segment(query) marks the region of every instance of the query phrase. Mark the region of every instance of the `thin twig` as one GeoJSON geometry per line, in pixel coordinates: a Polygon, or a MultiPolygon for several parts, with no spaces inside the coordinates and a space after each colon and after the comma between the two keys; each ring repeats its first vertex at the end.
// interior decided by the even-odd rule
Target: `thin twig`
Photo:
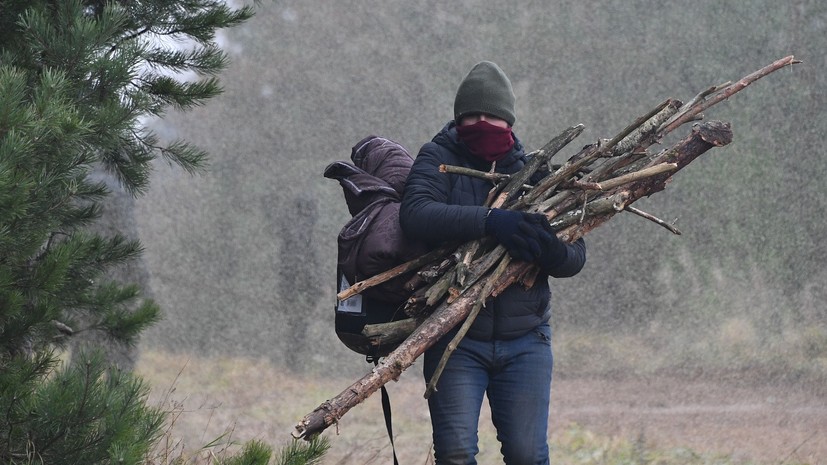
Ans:
{"type": "Polygon", "coordinates": [[[490,181],[496,183],[509,180],[511,176],[508,174],[482,171],[460,166],[440,164],[439,169],[439,173],[456,174],[474,177],[490,181]]]}
{"type": "Polygon", "coordinates": [[[779,462],[779,464],[783,464],[789,460],[801,447],[812,439],[819,432],[815,431],[813,433],[809,435],[806,439],[797,445],[784,459],[779,462]]]}
{"type": "Polygon", "coordinates": [[[416,270],[429,263],[450,253],[456,247],[447,246],[443,246],[415,259],[402,264],[384,272],[362,281],[356,283],[347,289],[337,294],[337,301],[341,302],[372,287],[376,286],[408,272],[416,270]]]}
{"type": "MultiPolygon", "coordinates": [[[[443,164],[439,166],[439,173],[456,174],[479,178],[490,181],[495,184],[502,182],[509,181],[512,175],[502,173],[488,172],[481,171],[459,166],[443,164]]],[[[522,191],[529,191],[533,186],[524,183],[521,188],[522,191]]]]}
{"type": "Polygon", "coordinates": [[[627,205],[624,210],[642,217],[655,223],[665,228],[671,232],[677,235],[682,235],[681,231],[676,228],[675,226],[660,219],[650,214],[629,205],[627,205]]]}

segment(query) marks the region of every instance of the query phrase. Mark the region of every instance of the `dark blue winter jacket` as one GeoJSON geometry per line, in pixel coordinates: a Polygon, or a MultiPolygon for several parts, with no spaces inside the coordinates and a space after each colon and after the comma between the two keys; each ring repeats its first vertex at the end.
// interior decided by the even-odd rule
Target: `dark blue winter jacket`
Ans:
{"type": "MultiPolygon", "coordinates": [[[[440,164],[461,166],[489,172],[491,164],[471,155],[464,144],[458,140],[454,121],[445,126],[432,140],[421,148],[408,177],[400,211],[400,222],[403,230],[409,238],[422,241],[433,247],[449,241],[463,242],[485,237],[485,216],[488,209],[484,204],[493,184],[489,181],[464,175],[439,173],[440,164]]],[[[506,340],[519,337],[549,320],[551,313],[551,294],[547,276],[541,274],[530,289],[519,283],[514,284],[484,306],[468,332],[468,337],[479,340],[506,340]]],[[[582,268],[586,259],[585,244],[581,239],[571,244],[567,244],[567,259],[551,267],[545,267],[548,275],[555,277],[575,276],[582,268]]],[[[520,170],[526,162],[523,146],[515,136],[515,146],[505,158],[496,163],[496,172],[511,174],[520,170]]]]}

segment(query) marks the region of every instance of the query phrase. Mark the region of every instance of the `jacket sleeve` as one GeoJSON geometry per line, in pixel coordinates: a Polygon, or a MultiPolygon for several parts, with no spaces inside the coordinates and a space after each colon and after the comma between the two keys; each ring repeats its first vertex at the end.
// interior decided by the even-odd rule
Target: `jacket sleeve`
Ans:
{"type": "Polygon", "coordinates": [[[539,264],[543,272],[554,278],[560,278],[571,277],[579,273],[585,265],[586,259],[586,246],[582,237],[576,241],[570,244],[566,243],[566,257],[554,264],[539,264]]]}
{"type": "Polygon", "coordinates": [[[423,241],[432,246],[449,241],[466,241],[480,238],[485,235],[484,221],[488,210],[485,206],[469,205],[455,205],[449,203],[451,191],[451,175],[439,172],[439,166],[443,163],[438,156],[439,149],[433,142],[424,145],[414,162],[407,180],[400,211],[400,223],[404,232],[409,238],[423,241]]]}

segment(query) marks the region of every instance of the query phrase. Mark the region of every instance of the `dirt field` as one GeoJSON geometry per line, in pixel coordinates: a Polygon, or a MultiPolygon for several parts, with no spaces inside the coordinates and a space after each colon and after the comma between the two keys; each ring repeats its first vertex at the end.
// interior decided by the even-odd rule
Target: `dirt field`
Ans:
{"type": "MultiPolygon", "coordinates": [[[[664,377],[611,380],[557,377],[552,386],[551,431],[552,443],[574,425],[606,437],[642,441],[647,449],[688,448],[698,453],[731,455],[735,462],[745,460],[769,464],[796,463],[827,465],[827,398],[824,390],[792,385],[785,388],[761,386],[742,382],[702,378],[690,380],[664,377]]],[[[175,421],[174,437],[192,451],[222,435],[230,425],[234,442],[259,439],[277,448],[290,442],[294,424],[322,402],[332,398],[357,378],[299,377],[274,370],[268,362],[244,360],[204,360],[172,358],[156,353],[143,356],[137,370],[153,385],[153,397],[163,404],[185,406],[175,421]]],[[[325,432],[332,445],[324,464],[390,464],[390,450],[378,393],[348,412],[338,424],[325,432]]],[[[430,464],[430,425],[420,367],[415,365],[405,372],[398,382],[389,384],[398,456],[402,464],[430,464]]],[[[485,407],[480,427],[479,465],[502,464],[495,435],[485,407]]]]}
{"type": "MultiPolygon", "coordinates": [[[[787,463],[827,464],[827,398],[818,396],[814,390],[796,388],[758,387],[730,381],[688,380],[658,377],[606,381],[597,379],[555,379],[552,389],[551,434],[553,440],[573,424],[601,435],[642,441],[647,448],[668,449],[682,447],[701,453],[731,456],[734,461],[751,461],[776,464],[787,463]]],[[[391,386],[395,409],[418,413],[422,421],[427,421],[427,413],[420,412],[422,385],[399,382],[405,386],[391,386]]],[[[481,446],[479,464],[502,464],[497,452],[498,446],[485,410],[480,428],[481,446]]],[[[419,452],[411,463],[423,464],[425,455],[419,452]]],[[[387,442],[379,430],[375,443],[387,442]]],[[[381,417],[377,406],[374,421],[380,422],[381,417]]],[[[405,447],[405,436],[398,440],[405,447]]]]}
{"type": "Polygon", "coordinates": [[[574,379],[558,379],[553,386],[553,401],[554,419],[557,423],[574,422],[592,431],[631,438],[642,437],[647,443],[665,447],[687,447],[697,451],[715,452],[731,455],[735,459],[744,459],[772,463],[799,462],[822,465],[827,463],[827,398],[817,396],[814,390],[789,386],[785,388],[749,385],[742,383],[707,380],[685,380],[659,377],[609,381],[574,379]]]}

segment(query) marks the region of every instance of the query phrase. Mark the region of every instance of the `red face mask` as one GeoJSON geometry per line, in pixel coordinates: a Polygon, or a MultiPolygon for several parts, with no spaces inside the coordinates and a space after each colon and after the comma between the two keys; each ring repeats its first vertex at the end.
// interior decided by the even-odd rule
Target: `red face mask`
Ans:
{"type": "Polygon", "coordinates": [[[514,142],[512,131],[510,127],[503,128],[498,126],[495,126],[485,121],[480,121],[472,125],[456,127],[459,140],[465,144],[473,155],[489,162],[498,161],[504,158],[510,151],[513,148],[514,142]]]}

